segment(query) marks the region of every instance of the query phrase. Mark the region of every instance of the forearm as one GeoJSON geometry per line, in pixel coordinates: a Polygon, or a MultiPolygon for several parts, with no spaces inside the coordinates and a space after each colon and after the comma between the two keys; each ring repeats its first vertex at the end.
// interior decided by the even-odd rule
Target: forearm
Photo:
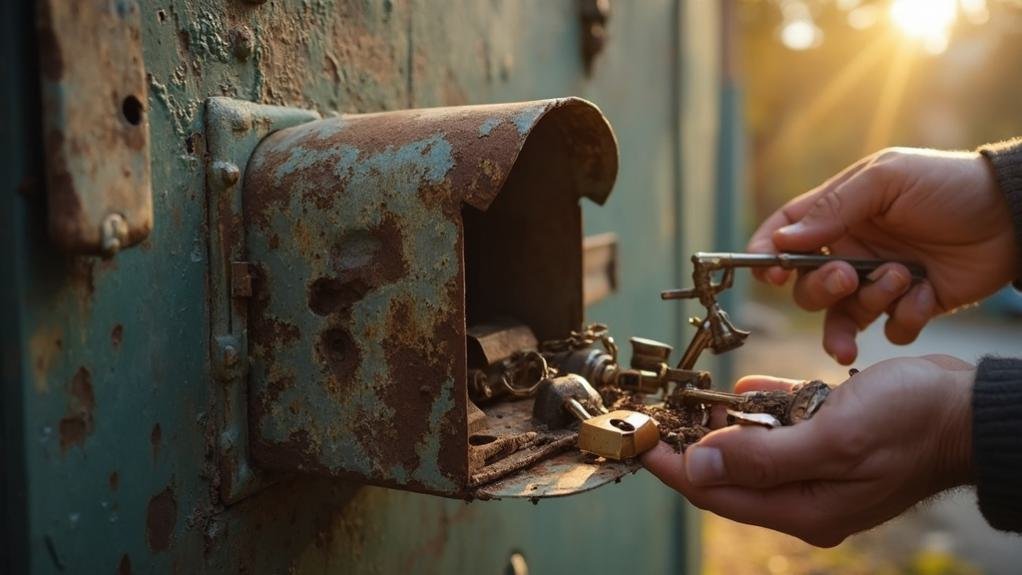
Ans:
{"type": "Polygon", "coordinates": [[[1022,532],[1022,443],[1022,359],[1008,359],[988,357],[980,361],[977,369],[972,400],[972,424],[973,458],[979,506],[985,518],[995,528],[1008,531],[1022,532]]]}

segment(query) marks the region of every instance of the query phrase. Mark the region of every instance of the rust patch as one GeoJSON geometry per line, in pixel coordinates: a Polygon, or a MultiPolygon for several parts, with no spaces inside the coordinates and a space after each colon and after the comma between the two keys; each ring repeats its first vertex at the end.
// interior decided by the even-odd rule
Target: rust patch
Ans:
{"type": "Polygon", "coordinates": [[[146,539],[148,547],[155,552],[165,551],[170,547],[176,523],[177,513],[177,504],[173,490],[169,487],[152,497],[149,501],[146,518],[146,539]]]}
{"type": "Polygon", "coordinates": [[[270,380],[267,385],[267,392],[265,400],[266,403],[272,403],[276,401],[284,391],[293,387],[295,383],[295,378],[290,375],[282,375],[284,376],[275,377],[270,380]]]}
{"type": "Polygon", "coordinates": [[[310,287],[308,300],[310,309],[318,315],[325,316],[349,307],[362,299],[371,288],[363,278],[356,277],[348,281],[332,278],[317,278],[310,287]]]}
{"type": "MultiPolygon", "coordinates": [[[[427,356],[414,340],[423,331],[415,322],[411,304],[405,298],[393,301],[388,317],[386,332],[404,335],[384,346],[390,383],[379,391],[382,401],[393,409],[395,413],[407,414],[422,410],[423,397],[408,390],[425,390],[430,398],[434,398],[446,372],[445,362],[440,358],[427,356]]],[[[378,449],[384,468],[397,464],[411,472],[419,466],[420,460],[416,448],[429,430],[429,419],[425,417],[405,418],[400,424],[400,433],[392,427],[389,431],[395,440],[399,434],[401,441],[389,441],[386,449],[378,449]]],[[[379,443],[380,437],[363,436],[364,441],[379,443]]]]}
{"type": "Polygon", "coordinates": [[[123,335],[124,329],[122,324],[118,323],[112,328],[111,333],[111,343],[114,348],[119,348],[123,340],[123,335]]]}
{"type": "Polygon", "coordinates": [[[95,272],[96,260],[93,258],[79,257],[73,257],[71,261],[69,276],[70,283],[80,295],[81,299],[85,302],[91,300],[95,292],[95,272]]]}
{"type": "Polygon", "coordinates": [[[311,453],[313,443],[307,430],[302,429],[290,432],[287,442],[265,442],[257,438],[254,441],[253,454],[261,460],[272,464],[273,468],[309,471],[327,471],[311,453]]]}
{"type": "Polygon", "coordinates": [[[109,474],[108,478],[108,482],[109,488],[113,491],[117,491],[119,487],[119,473],[116,471],[114,471],[109,474]]]}
{"type": "MultiPolygon", "coordinates": [[[[465,484],[469,476],[468,447],[468,413],[466,385],[467,380],[466,343],[465,322],[460,315],[460,308],[456,303],[447,320],[439,323],[434,335],[438,341],[447,341],[447,353],[461,360],[453,362],[452,376],[455,382],[453,393],[455,408],[447,412],[443,418],[440,431],[442,439],[438,456],[440,469],[449,474],[465,478],[465,484]]],[[[447,302],[465,302],[465,291],[464,268],[460,266],[456,279],[447,286],[447,302]]],[[[463,254],[464,242],[464,235],[459,233],[457,251],[463,254]]]]}
{"type": "Polygon", "coordinates": [[[150,439],[152,457],[154,462],[157,460],[161,446],[162,436],[162,430],[160,424],[156,423],[151,430],[150,439]]]}
{"type": "Polygon", "coordinates": [[[40,393],[46,393],[49,389],[48,380],[50,371],[61,356],[63,343],[63,335],[60,327],[44,327],[33,333],[29,341],[29,350],[31,355],[35,390],[40,393]]]}
{"type": "Polygon", "coordinates": [[[117,571],[117,575],[132,575],[132,570],[131,561],[128,554],[123,554],[118,564],[117,571]]]}
{"type": "Polygon", "coordinates": [[[83,445],[85,439],[93,430],[93,413],[95,406],[95,400],[89,370],[84,367],[80,367],[71,380],[69,386],[69,392],[70,396],[66,414],[60,421],[59,425],[60,445],[62,454],[74,445],[83,445]]]}
{"type": "Polygon", "coordinates": [[[325,330],[321,333],[316,346],[317,356],[321,364],[325,366],[331,376],[331,380],[339,383],[344,387],[349,386],[354,378],[353,375],[361,361],[361,352],[350,332],[345,327],[333,327],[325,330]]]}

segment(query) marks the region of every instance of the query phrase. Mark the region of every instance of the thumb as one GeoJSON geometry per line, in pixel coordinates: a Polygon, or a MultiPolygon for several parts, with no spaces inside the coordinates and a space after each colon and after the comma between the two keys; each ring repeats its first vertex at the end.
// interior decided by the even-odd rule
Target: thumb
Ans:
{"type": "Polygon", "coordinates": [[[828,456],[831,452],[820,440],[811,420],[794,426],[771,429],[755,426],[733,426],[713,432],[685,451],[685,469],[689,483],[698,486],[725,485],[765,488],[791,482],[832,477],[836,467],[828,456]]]}
{"type": "Polygon", "coordinates": [[[835,242],[847,234],[850,227],[880,213],[883,209],[886,182],[881,182],[877,176],[878,170],[874,168],[863,170],[842,183],[825,187],[820,190],[802,217],[790,225],[777,229],[773,234],[772,239],[776,247],[781,251],[810,252],[835,242]]]}

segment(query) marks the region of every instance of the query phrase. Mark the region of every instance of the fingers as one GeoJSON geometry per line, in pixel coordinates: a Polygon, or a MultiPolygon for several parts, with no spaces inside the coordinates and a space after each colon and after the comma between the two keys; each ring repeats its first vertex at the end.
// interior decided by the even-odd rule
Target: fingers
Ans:
{"type": "MultiPolygon", "coordinates": [[[[754,391],[787,391],[798,382],[794,380],[790,380],[765,376],[747,376],[739,380],[735,385],[734,389],[735,393],[744,393],[754,391]]],[[[722,405],[715,405],[711,407],[709,426],[712,429],[719,429],[728,426],[727,408],[722,405]]]]}
{"type": "MultiPolygon", "coordinates": [[[[840,363],[847,365],[854,361],[857,355],[857,347],[855,340],[858,332],[866,328],[887,310],[900,304],[900,299],[911,289],[911,274],[904,265],[897,263],[887,263],[876,269],[869,277],[870,281],[861,286],[853,297],[846,298],[829,309],[824,323],[824,349],[840,363]]],[[[827,301],[818,295],[816,302],[827,301]]],[[[919,325],[915,331],[916,335],[923,325],[919,325]]]]}
{"type": "Polygon", "coordinates": [[[709,427],[712,429],[718,429],[728,425],[727,418],[727,408],[722,405],[712,405],[710,409],[709,427]]]}
{"type": "MultiPolygon", "coordinates": [[[[772,235],[775,230],[793,223],[788,217],[784,207],[775,212],[764,221],[752,236],[747,245],[747,251],[754,253],[776,253],[778,249],[773,245],[772,235]]],[[[765,269],[754,268],[751,273],[758,279],[776,285],[781,285],[786,282],[791,272],[778,267],[772,267],[765,269]]]]}
{"type": "Polygon", "coordinates": [[[857,274],[853,267],[845,261],[834,261],[826,264],[818,269],[802,275],[796,283],[793,292],[794,299],[799,306],[809,311],[816,311],[830,307],[854,293],[859,288],[859,282],[857,274]]]}
{"type": "Polygon", "coordinates": [[[895,263],[887,263],[874,270],[869,277],[869,282],[858,291],[856,298],[856,304],[850,313],[862,324],[868,325],[883,313],[908,291],[911,286],[911,273],[903,264],[895,263]]]}
{"type": "Polygon", "coordinates": [[[800,382],[795,380],[758,375],[751,375],[740,378],[734,387],[734,392],[740,394],[755,391],[789,391],[792,387],[800,382]]]}
{"type": "Polygon", "coordinates": [[[833,450],[820,439],[820,435],[813,433],[814,427],[811,421],[794,426],[769,429],[759,426],[732,426],[712,432],[684,452],[687,480],[695,486],[724,485],[736,485],[762,489],[790,482],[821,478],[838,477],[843,470],[839,462],[832,456],[833,450]]]}
{"type": "MultiPolygon", "coordinates": [[[[754,253],[775,253],[781,251],[796,251],[813,252],[840,239],[851,226],[881,212],[887,203],[887,198],[892,192],[889,179],[890,170],[877,160],[884,158],[882,153],[863,158],[816,188],[791,200],[764,221],[752,236],[746,249],[754,253]]],[[[785,284],[791,272],[776,266],[763,270],[753,270],[754,277],[776,285],[785,284]]]]}
{"type": "Polygon", "coordinates": [[[914,341],[927,322],[939,311],[932,286],[928,281],[923,281],[915,286],[898,302],[885,325],[885,334],[891,342],[900,345],[905,345],[914,341]]]}
{"type": "Polygon", "coordinates": [[[792,224],[777,229],[771,237],[776,248],[782,251],[813,251],[837,241],[847,234],[850,227],[882,212],[884,208],[888,185],[880,168],[860,170],[842,183],[825,188],[815,197],[809,210],[792,224]]]}
{"type": "MultiPolygon", "coordinates": [[[[746,250],[755,253],[775,253],[780,251],[774,243],[773,235],[778,229],[791,225],[803,217],[821,194],[844,182],[858,170],[865,161],[861,161],[847,168],[819,186],[791,200],[765,220],[751,237],[746,250]]],[[[757,279],[777,285],[783,285],[791,275],[791,271],[777,266],[765,269],[753,269],[752,273],[757,279]]]]}
{"type": "Polygon", "coordinates": [[[855,341],[856,336],[860,328],[853,318],[836,307],[827,308],[824,321],[823,346],[825,351],[839,363],[843,365],[850,365],[857,358],[857,345],[855,341]]]}
{"type": "Polygon", "coordinates": [[[815,545],[826,546],[836,545],[844,537],[840,534],[820,529],[821,524],[841,519],[836,509],[826,509],[826,503],[819,500],[822,489],[807,482],[794,483],[772,488],[760,489],[736,486],[698,486],[689,481],[686,469],[686,458],[664,442],[642,456],[642,463],[650,472],[668,486],[683,494],[692,504],[727,518],[744,523],[766,527],[795,535],[815,545]]]}

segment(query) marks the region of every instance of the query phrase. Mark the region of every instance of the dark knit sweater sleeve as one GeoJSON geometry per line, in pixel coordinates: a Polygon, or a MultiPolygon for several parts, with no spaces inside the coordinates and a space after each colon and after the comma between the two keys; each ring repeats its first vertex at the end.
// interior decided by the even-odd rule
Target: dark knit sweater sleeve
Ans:
{"type": "MultiPolygon", "coordinates": [[[[978,365],[973,389],[972,408],[973,461],[975,469],[979,507],[986,520],[995,528],[1008,531],[1022,532],[1022,359],[1010,359],[986,357],[978,365]]],[[[989,161],[1012,216],[1019,257],[1022,258],[1022,138],[982,147],[978,149],[989,161]]],[[[1022,288],[1022,282],[1017,278],[1014,283],[1016,288],[1022,288]]],[[[1017,268],[1022,270],[1022,261],[1017,268]]]]}
{"type": "MultiPolygon", "coordinates": [[[[979,152],[990,162],[1001,191],[1004,195],[1013,220],[1015,241],[1018,248],[1018,257],[1022,259],[1022,137],[995,144],[990,144],[979,148],[979,152]]],[[[1013,284],[1017,289],[1022,290],[1022,278],[1017,278],[1013,284]]],[[[1018,262],[1018,268],[1022,274],[1022,262],[1018,262]]]]}
{"type": "Polygon", "coordinates": [[[973,391],[972,408],[973,459],[976,477],[978,502],[982,513],[991,526],[1001,530],[1022,532],[1022,359],[1010,359],[986,357],[979,362],[973,391]]]}

